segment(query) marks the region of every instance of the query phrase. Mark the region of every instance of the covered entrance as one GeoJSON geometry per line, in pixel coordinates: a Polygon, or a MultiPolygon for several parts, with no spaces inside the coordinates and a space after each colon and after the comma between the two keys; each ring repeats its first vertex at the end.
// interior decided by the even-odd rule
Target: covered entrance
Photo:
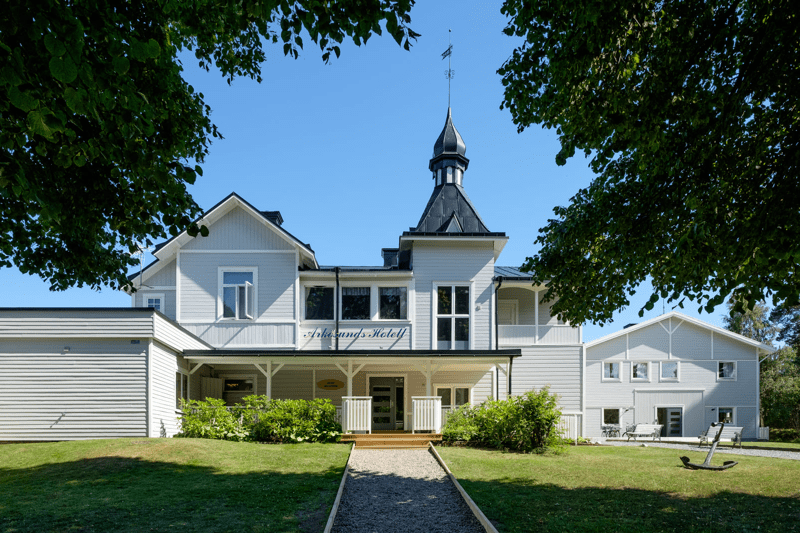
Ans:
{"type": "Polygon", "coordinates": [[[380,377],[370,376],[369,381],[369,394],[372,399],[372,430],[403,430],[405,417],[404,400],[405,388],[404,377],[400,376],[394,377],[380,377]]]}

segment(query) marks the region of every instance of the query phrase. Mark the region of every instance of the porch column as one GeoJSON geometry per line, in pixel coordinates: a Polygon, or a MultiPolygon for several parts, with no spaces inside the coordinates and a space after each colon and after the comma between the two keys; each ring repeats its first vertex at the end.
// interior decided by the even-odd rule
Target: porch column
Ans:
{"type": "MultiPolygon", "coordinates": [[[[495,366],[497,370],[505,375],[506,379],[506,387],[507,397],[510,396],[509,381],[509,374],[505,368],[499,363],[496,363],[495,366]]],[[[498,376],[498,381],[497,400],[503,399],[499,395],[501,391],[499,385],[499,374],[498,376]]]]}
{"type": "Polygon", "coordinates": [[[186,391],[187,400],[191,400],[191,389],[192,375],[205,363],[198,363],[194,368],[190,369],[188,376],[187,383],[187,393],[186,391]]]}
{"type": "Polygon", "coordinates": [[[432,396],[432,377],[441,367],[441,365],[432,366],[431,361],[427,360],[424,364],[416,365],[418,370],[425,376],[426,380],[426,396],[432,396]]]}
{"type": "Polygon", "coordinates": [[[339,370],[347,377],[347,396],[352,396],[352,379],[367,363],[360,364],[354,371],[353,366],[352,360],[348,359],[347,371],[337,362],[334,363],[339,370]]]}
{"type": "Polygon", "coordinates": [[[268,399],[272,399],[272,377],[283,367],[285,363],[279,363],[273,371],[272,366],[272,362],[270,359],[267,363],[267,368],[266,370],[258,364],[254,362],[254,366],[266,377],[266,395],[268,399]]]}

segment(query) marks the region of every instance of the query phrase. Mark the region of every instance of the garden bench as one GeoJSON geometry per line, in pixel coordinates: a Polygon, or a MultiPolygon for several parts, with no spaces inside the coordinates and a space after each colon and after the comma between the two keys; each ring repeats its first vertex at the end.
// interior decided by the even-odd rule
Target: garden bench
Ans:
{"type": "Polygon", "coordinates": [[[638,437],[652,437],[650,438],[661,440],[661,431],[664,425],[654,424],[637,424],[633,430],[626,431],[624,435],[628,435],[628,441],[632,438],[636,441],[638,437]]]}
{"type": "MultiPolygon", "coordinates": [[[[722,429],[719,440],[720,441],[732,442],[734,447],[738,442],[740,449],[742,446],[742,440],[741,435],[744,427],[729,426],[725,425],[722,429]]],[[[720,429],[720,426],[710,426],[698,437],[701,440],[699,444],[701,447],[704,443],[708,444],[715,439],[720,429]]]]}

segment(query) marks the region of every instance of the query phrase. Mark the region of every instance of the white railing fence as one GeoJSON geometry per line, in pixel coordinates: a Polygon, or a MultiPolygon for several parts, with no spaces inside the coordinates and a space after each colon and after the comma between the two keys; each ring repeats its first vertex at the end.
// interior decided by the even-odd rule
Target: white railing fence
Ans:
{"type": "Polygon", "coordinates": [[[448,405],[443,405],[441,408],[441,423],[443,427],[445,425],[450,414],[458,408],[456,406],[448,405]]]}
{"type": "Polygon", "coordinates": [[[441,431],[442,423],[442,414],[441,397],[437,396],[419,396],[417,397],[412,397],[412,433],[419,431],[431,431],[438,434],[441,431]]]}
{"type": "Polygon", "coordinates": [[[371,434],[372,397],[368,396],[346,396],[342,398],[342,425],[344,433],[350,433],[356,431],[365,431],[371,434]]]}
{"type": "Polygon", "coordinates": [[[335,422],[339,423],[341,426],[342,422],[342,406],[335,406],[336,411],[335,418],[335,422]]]}
{"type": "Polygon", "coordinates": [[[769,440],[769,427],[759,427],[758,430],[758,440],[770,441],[769,440]]]}
{"type": "Polygon", "coordinates": [[[580,435],[581,426],[580,425],[582,415],[579,413],[563,413],[558,424],[557,429],[561,434],[563,438],[574,441],[577,446],[577,440],[580,435]]]}
{"type": "Polygon", "coordinates": [[[579,329],[568,325],[498,325],[499,340],[501,345],[512,346],[525,346],[535,344],[572,344],[580,342],[580,333],[579,329]]]}

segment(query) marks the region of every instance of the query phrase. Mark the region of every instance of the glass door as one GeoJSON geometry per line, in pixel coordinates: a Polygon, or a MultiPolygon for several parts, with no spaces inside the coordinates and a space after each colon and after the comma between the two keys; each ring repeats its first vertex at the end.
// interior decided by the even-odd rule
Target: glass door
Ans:
{"type": "Polygon", "coordinates": [[[658,424],[662,425],[662,437],[682,437],[682,408],[678,407],[658,408],[657,413],[658,424]]]}
{"type": "Polygon", "coordinates": [[[369,381],[372,400],[372,430],[402,430],[404,426],[404,377],[370,377],[369,381]]]}

